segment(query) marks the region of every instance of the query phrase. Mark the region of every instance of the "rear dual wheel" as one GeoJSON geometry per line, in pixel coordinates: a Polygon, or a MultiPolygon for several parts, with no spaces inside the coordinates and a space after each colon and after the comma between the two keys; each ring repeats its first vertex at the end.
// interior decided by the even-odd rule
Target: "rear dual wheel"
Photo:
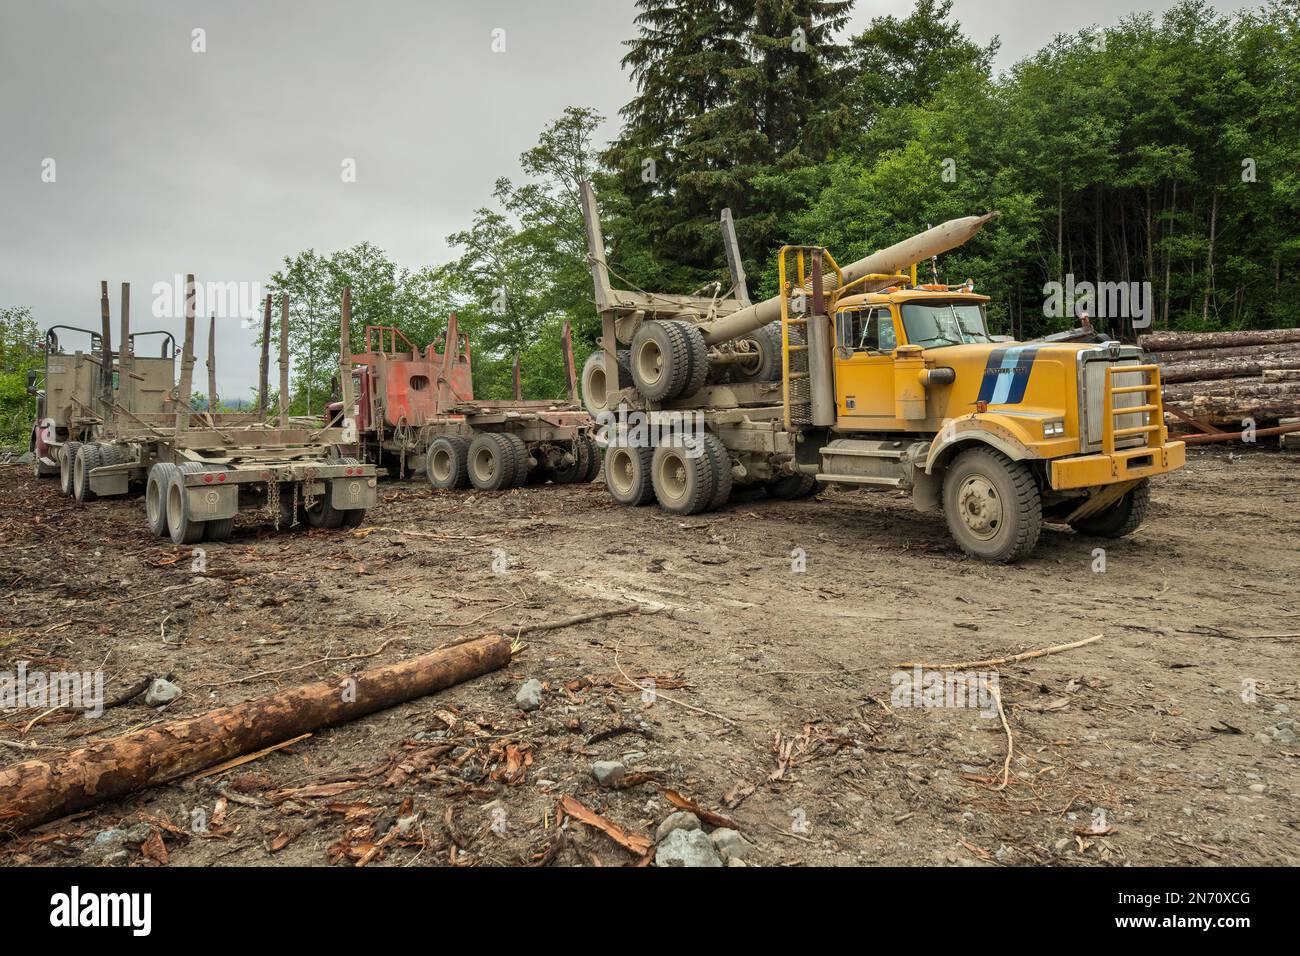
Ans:
{"type": "Polygon", "coordinates": [[[677,320],[644,321],[633,337],[630,359],[631,374],[638,391],[648,399],[656,401],[668,400],[699,391],[704,385],[709,370],[707,345],[699,328],[688,322],[677,320]]]}
{"type": "Polygon", "coordinates": [[[74,493],[74,479],[75,459],[82,446],[80,442],[70,441],[63,445],[59,454],[60,476],[60,486],[63,493],[71,497],[74,493]]]}
{"type": "Polygon", "coordinates": [[[482,433],[473,439],[468,448],[467,459],[469,480],[476,489],[484,491],[495,491],[506,490],[520,483],[527,477],[527,449],[523,442],[515,436],[499,433],[482,433]]]}
{"type": "MultiPolygon", "coordinates": [[[[333,482],[341,479],[329,479],[324,482],[325,488],[324,493],[317,496],[310,507],[303,506],[303,518],[310,527],[332,530],[356,527],[363,521],[367,509],[343,509],[333,505],[333,482]]],[[[360,462],[354,457],[341,458],[333,464],[344,465],[356,465],[360,462]]]]}
{"type": "Polygon", "coordinates": [[[590,437],[583,435],[574,439],[571,451],[573,461],[553,471],[551,477],[557,484],[578,483],[588,483],[594,480],[600,470],[601,462],[599,450],[594,441],[590,437]]]}
{"type": "Polygon", "coordinates": [[[732,479],[730,455],[719,439],[709,432],[700,437],[662,445],[654,449],[651,465],[651,477],[655,496],[663,509],[673,514],[688,515],[715,509],[725,503],[730,496],[732,479]]]}
{"type": "Polygon", "coordinates": [[[468,455],[471,442],[465,438],[454,436],[443,436],[435,439],[430,445],[426,453],[426,475],[432,488],[447,490],[462,490],[471,486],[468,467],[468,455]]]}
{"type": "Polygon", "coordinates": [[[86,503],[96,500],[97,496],[90,486],[90,472],[104,464],[100,447],[92,444],[80,446],[77,452],[74,464],[73,475],[73,496],[78,502],[86,503]]]}
{"type": "Polygon", "coordinates": [[[603,349],[598,349],[585,361],[580,378],[582,402],[585,409],[593,416],[608,409],[611,396],[616,392],[634,385],[630,365],[630,350],[617,350],[618,381],[616,387],[612,386],[605,367],[605,357],[603,349]]]}

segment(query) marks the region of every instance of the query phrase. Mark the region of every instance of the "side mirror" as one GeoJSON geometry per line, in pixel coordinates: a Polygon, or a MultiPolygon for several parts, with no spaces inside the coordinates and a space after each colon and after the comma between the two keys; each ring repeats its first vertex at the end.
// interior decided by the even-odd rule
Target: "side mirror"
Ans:
{"type": "Polygon", "coordinates": [[[38,391],[35,386],[38,376],[38,372],[34,368],[27,371],[26,390],[28,395],[37,395],[38,391]]]}

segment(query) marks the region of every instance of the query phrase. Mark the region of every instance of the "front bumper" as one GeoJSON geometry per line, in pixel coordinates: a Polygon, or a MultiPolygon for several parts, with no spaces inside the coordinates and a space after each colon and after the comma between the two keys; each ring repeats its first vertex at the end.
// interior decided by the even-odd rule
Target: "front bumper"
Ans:
{"type": "Polygon", "coordinates": [[[1144,446],[1117,451],[1110,455],[1103,453],[1058,459],[1050,462],[1049,473],[1051,487],[1056,490],[1065,490],[1101,486],[1118,482],[1137,480],[1169,472],[1183,467],[1186,461],[1186,447],[1183,442],[1172,441],[1156,447],[1144,446]]]}

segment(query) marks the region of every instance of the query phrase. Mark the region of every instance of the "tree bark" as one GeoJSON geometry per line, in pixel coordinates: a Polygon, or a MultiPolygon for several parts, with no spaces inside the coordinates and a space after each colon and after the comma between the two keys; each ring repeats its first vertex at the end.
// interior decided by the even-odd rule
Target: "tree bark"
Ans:
{"type": "Polygon", "coordinates": [[[1268,370],[1283,370],[1300,369],[1300,353],[1291,358],[1271,355],[1257,357],[1232,357],[1221,360],[1205,360],[1193,362],[1161,364],[1161,382],[1166,385],[1195,382],[1261,376],[1268,370]]]}
{"type": "Polygon", "coordinates": [[[404,661],[363,671],[348,681],[302,685],[193,717],[171,721],[83,747],[14,764],[0,770],[0,827],[13,830],[23,829],[132,792],[184,776],[233,758],[320,728],[331,726],[449,687],[505,666],[511,658],[509,637],[490,635],[404,661]]]}
{"type": "Polygon", "coordinates": [[[1300,343],[1300,328],[1197,333],[1193,332],[1156,332],[1139,337],[1139,344],[1145,351],[1176,351],[1225,347],[1291,344],[1300,343]]]}
{"type": "Polygon", "coordinates": [[[1300,356],[1300,342],[1275,345],[1254,345],[1213,348],[1162,351],[1150,351],[1145,354],[1145,359],[1164,365],[1175,365],[1194,362],[1232,359],[1263,360],[1270,358],[1288,359],[1300,356]]]}

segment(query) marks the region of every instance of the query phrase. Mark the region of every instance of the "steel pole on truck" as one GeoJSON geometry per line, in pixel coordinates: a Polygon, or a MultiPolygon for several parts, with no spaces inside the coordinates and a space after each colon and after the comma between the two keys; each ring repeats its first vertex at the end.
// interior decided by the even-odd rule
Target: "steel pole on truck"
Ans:
{"type": "Polygon", "coordinates": [[[193,274],[186,274],[186,297],[181,372],[176,413],[176,432],[180,433],[188,429],[194,360],[195,304],[195,278],[193,274]]]}
{"type": "Polygon", "coordinates": [[[351,430],[348,423],[355,420],[352,372],[352,353],[350,341],[351,299],[350,285],[343,288],[340,337],[340,358],[339,369],[341,404],[341,425],[348,434],[351,430]]]}
{"type": "Polygon", "coordinates": [[[279,336],[279,424],[281,428],[287,429],[289,422],[289,408],[288,393],[289,371],[288,342],[289,304],[287,294],[281,293],[281,314],[279,336]]]}
{"type": "Polygon", "coordinates": [[[113,360],[110,311],[107,280],[102,280],[101,285],[101,368],[100,413],[104,426],[107,426],[111,417],[113,398],[113,360]]]}
{"type": "Polygon", "coordinates": [[[215,361],[215,311],[210,317],[207,360],[208,390],[208,412],[210,416],[216,413],[217,403],[216,372],[215,361]]]}
{"type": "Polygon", "coordinates": [[[258,421],[264,421],[268,405],[269,371],[269,345],[272,323],[272,297],[269,293],[265,295],[259,370],[258,401],[258,421]]]}
{"type": "Polygon", "coordinates": [[[118,403],[129,412],[134,406],[133,395],[134,391],[133,378],[133,356],[130,335],[130,284],[124,281],[121,285],[120,312],[120,321],[118,403]]]}

